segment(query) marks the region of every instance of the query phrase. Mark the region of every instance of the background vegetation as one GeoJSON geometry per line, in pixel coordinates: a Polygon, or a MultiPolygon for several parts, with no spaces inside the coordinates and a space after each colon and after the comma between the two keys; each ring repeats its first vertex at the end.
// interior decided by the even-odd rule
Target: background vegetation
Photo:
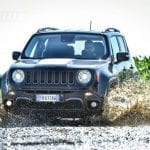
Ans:
{"type": "Polygon", "coordinates": [[[147,56],[143,57],[139,56],[140,57],[134,57],[134,60],[138,70],[139,74],[141,78],[141,79],[146,80],[150,80],[150,56],[146,57],[147,56]]]}

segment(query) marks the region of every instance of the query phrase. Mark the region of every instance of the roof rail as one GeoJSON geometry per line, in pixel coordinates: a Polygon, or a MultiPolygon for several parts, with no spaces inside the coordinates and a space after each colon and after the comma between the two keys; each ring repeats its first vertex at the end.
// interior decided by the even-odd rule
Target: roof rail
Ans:
{"type": "Polygon", "coordinates": [[[109,28],[105,29],[105,32],[119,32],[120,34],[120,31],[118,29],[114,28],[109,28]]]}
{"type": "Polygon", "coordinates": [[[48,31],[60,30],[58,28],[48,27],[44,27],[46,28],[41,28],[37,30],[37,33],[50,32],[48,31]]]}

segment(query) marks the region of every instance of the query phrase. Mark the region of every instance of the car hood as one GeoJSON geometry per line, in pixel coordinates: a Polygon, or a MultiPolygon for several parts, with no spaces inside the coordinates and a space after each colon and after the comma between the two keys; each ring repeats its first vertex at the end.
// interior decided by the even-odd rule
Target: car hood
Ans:
{"type": "Polygon", "coordinates": [[[45,67],[53,67],[51,68],[57,67],[74,68],[96,68],[100,66],[100,65],[104,65],[109,62],[107,61],[109,60],[91,60],[83,59],[85,60],[81,59],[35,59],[37,60],[29,59],[23,59],[25,60],[20,60],[15,63],[10,67],[15,68],[28,68],[45,67]]]}

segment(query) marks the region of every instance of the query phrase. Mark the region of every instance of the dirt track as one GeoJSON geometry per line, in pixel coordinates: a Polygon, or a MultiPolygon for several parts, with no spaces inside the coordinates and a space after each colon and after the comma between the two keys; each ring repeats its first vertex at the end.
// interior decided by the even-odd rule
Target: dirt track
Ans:
{"type": "Polygon", "coordinates": [[[14,150],[32,150],[36,149],[37,150],[42,149],[47,150],[51,149],[52,150],[68,150],[72,149],[79,150],[90,150],[105,149],[110,150],[115,149],[124,150],[131,149],[133,150],[150,149],[150,127],[148,126],[130,127],[49,127],[43,126],[45,127],[40,127],[12,128],[0,129],[0,141],[1,141],[0,145],[1,149],[14,150]]]}

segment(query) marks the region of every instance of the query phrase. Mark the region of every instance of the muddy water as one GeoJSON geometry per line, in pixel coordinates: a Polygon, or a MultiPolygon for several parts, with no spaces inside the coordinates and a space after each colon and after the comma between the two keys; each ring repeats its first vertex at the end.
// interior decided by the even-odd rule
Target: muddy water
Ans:
{"type": "Polygon", "coordinates": [[[124,82],[123,84],[119,86],[114,89],[113,88],[109,94],[107,101],[105,103],[103,115],[103,119],[107,121],[109,121],[113,123],[125,125],[137,125],[142,123],[142,124],[146,123],[150,123],[150,81],[146,82],[145,83],[140,81],[136,82],[131,80],[131,81],[124,82]]]}

